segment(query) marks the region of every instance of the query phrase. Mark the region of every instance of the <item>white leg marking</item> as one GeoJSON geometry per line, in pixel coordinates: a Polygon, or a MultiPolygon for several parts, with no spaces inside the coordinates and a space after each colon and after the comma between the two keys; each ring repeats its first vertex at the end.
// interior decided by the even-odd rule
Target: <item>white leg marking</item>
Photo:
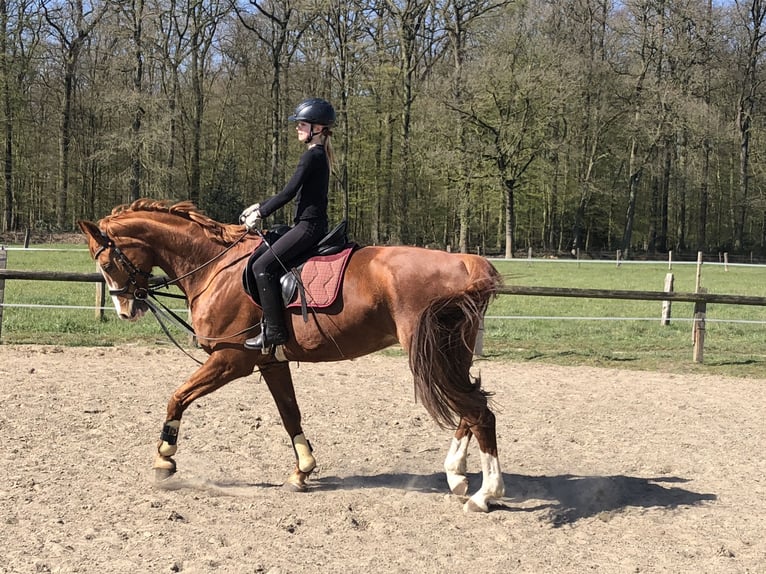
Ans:
{"type": "Polygon", "coordinates": [[[464,512],[474,511],[488,512],[490,502],[504,497],[504,484],[498,458],[481,452],[482,473],[483,475],[482,485],[479,491],[472,496],[464,505],[464,512]]]}
{"type": "Polygon", "coordinates": [[[460,439],[453,438],[451,445],[444,463],[444,467],[447,475],[448,482],[451,492],[457,495],[462,496],[466,494],[468,487],[468,481],[465,475],[467,466],[466,464],[468,443],[469,445],[470,435],[467,435],[460,439]]]}

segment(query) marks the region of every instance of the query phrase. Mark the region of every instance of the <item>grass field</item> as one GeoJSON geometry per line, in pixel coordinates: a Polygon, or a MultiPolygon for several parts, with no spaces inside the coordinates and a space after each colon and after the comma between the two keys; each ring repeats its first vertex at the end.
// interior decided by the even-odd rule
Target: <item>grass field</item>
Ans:
{"type": "MultiPolygon", "coordinates": [[[[766,349],[763,342],[766,331],[766,307],[708,304],[707,311],[704,365],[695,365],[692,360],[692,329],[693,303],[673,303],[671,325],[660,325],[661,303],[654,301],[640,301],[513,296],[500,296],[489,309],[488,317],[514,316],[510,319],[487,319],[488,351],[519,360],[566,364],[580,364],[677,371],[697,370],[736,375],[766,377],[766,349]]],[[[674,264],[670,271],[667,263],[624,263],[619,268],[613,263],[516,260],[494,262],[508,284],[576,288],[663,291],[667,273],[674,273],[674,291],[695,292],[697,268],[695,264],[674,264]]],[[[728,266],[702,264],[700,285],[710,293],[766,296],[766,267],[728,266]]]]}
{"type": "MultiPolygon", "coordinates": [[[[692,303],[673,303],[671,325],[660,325],[660,302],[520,296],[501,295],[493,302],[487,314],[484,351],[487,356],[500,356],[520,361],[578,365],[595,365],[637,369],[660,369],[679,372],[693,370],[723,374],[766,378],[766,307],[708,304],[704,364],[698,365],[692,362],[692,303]]],[[[6,280],[2,338],[3,343],[30,343],[76,345],[113,345],[129,343],[169,343],[154,319],[149,317],[135,323],[120,322],[110,308],[102,321],[97,320],[92,309],[17,307],[13,305],[51,305],[93,307],[95,300],[94,284],[65,282],[6,280]]],[[[696,284],[696,265],[675,263],[669,272],[667,263],[624,263],[619,268],[613,263],[542,260],[492,261],[510,285],[662,291],[667,272],[674,273],[676,291],[693,292],[696,284]]],[[[702,267],[701,286],[712,293],[762,296],[766,294],[766,267],[717,265],[706,264],[702,267]]],[[[7,269],[94,272],[95,265],[81,245],[59,245],[64,251],[8,251],[7,269]]],[[[169,302],[171,308],[180,308],[182,302],[169,302]]],[[[183,332],[177,331],[178,338],[185,340],[183,332]]]]}

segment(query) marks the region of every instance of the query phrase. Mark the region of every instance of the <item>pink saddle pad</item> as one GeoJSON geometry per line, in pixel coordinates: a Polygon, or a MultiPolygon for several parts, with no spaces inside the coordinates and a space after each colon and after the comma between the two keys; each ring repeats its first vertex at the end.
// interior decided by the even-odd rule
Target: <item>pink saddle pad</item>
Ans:
{"type": "MultiPolygon", "coordinates": [[[[328,307],[334,302],[339,292],[343,277],[354,246],[350,246],[335,254],[318,256],[313,257],[303,264],[300,271],[300,277],[305,289],[307,306],[317,308],[328,307]]],[[[300,297],[296,297],[286,307],[301,307],[300,297]]]]}

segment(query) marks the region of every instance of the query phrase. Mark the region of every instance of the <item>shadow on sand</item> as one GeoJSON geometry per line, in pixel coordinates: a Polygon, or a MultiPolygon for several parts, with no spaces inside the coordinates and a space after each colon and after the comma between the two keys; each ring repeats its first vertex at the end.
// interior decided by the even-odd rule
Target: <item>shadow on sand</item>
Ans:
{"type": "MultiPolygon", "coordinates": [[[[556,526],[574,523],[580,519],[619,511],[628,507],[655,507],[669,509],[685,506],[692,506],[718,499],[715,494],[699,493],[676,486],[689,481],[685,479],[676,477],[659,477],[647,478],[618,475],[614,476],[583,476],[569,475],[547,476],[531,476],[503,473],[507,495],[502,501],[491,506],[492,511],[530,512],[546,511],[543,519],[556,526]],[[540,504],[529,505],[532,501],[540,504]]],[[[313,490],[348,490],[368,488],[383,488],[407,490],[428,493],[446,493],[446,482],[444,474],[418,475],[403,473],[390,473],[360,476],[341,477],[329,476],[319,477],[311,481],[313,490]]],[[[470,484],[480,485],[481,473],[469,475],[470,484]]]]}
{"type": "MultiPolygon", "coordinates": [[[[648,478],[619,475],[613,476],[579,476],[575,475],[531,476],[503,473],[507,493],[503,500],[490,506],[492,511],[525,512],[543,512],[540,519],[554,526],[572,524],[583,518],[598,516],[607,519],[611,514],[629,507],[672,509],[685,506],[693,506],[718,499],[715,494],[699,493],[676,486],[689,481],[682,478],[669,476],[648,478]]],[[[330,491],[372,489],[378,488],[439,494],[447,494],[445,475],[441,472],[428,475],[419,475],[408,473],[386,473],[343,477],[333,476],[314,476],[309,483],[309,491],[330,491]]],[[[160,489],[171,490],[192,489],[218,496],[254,497],[265,488],[280,488],[276,483],[246,483],[235,481],[212,481],[198,477],[186,478],[175,477],[157,485],[160,489]]],[[[481,473],[469,474],[470,485],[478,485],[481,481],[481,473]]]]}

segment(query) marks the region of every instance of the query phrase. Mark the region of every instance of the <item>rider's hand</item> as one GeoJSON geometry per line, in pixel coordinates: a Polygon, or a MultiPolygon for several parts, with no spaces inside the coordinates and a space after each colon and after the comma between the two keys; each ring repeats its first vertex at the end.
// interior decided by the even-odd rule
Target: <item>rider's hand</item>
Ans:
{"type": "Polygon", "coordinates": [[[260,205],[259,203],[255,203],[250,206],[244,210],[241,214],[239,218],[240,223],[244,223],[248,216],[259,209],[260,205]]]}
{"type": "Polygon", "coordinates": [[[256,209],[244,218],[244,224],[247,228],[249,232],[253,232],[260,228],[261,218],[260,210],[256,209]]]}

